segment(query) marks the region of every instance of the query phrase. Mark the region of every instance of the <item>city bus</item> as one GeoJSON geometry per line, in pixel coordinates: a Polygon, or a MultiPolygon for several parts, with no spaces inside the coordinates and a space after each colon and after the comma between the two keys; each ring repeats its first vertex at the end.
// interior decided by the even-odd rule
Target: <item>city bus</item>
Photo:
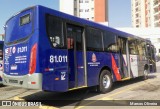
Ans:
{"type": "Polygon", "coordinates": [[[2,85],[2,80],[3,68],[3,47],[4,41],[0,41],[0,85],[2,85]]]}
{"type": "Polygon", "coordinates": [[[146,44],[147,42],[145,39],[117,30],[113,28],[107,27],[97,23],[76,17],[45,7],[37,5],[26,9],[21,11],[17,14],[13,16],[7,21],[5,26],[4,57],[4,69],[3,82],[5,85],[9,85],[31,89],[40,89],[44,91],[49,91],[64,92],[87,87],[96,87],[98,91],[104,93],[110,91],[115,81],[121,81],[142,76],[146,77],[149,72],[149,62],[147,56],[146,44]]]}

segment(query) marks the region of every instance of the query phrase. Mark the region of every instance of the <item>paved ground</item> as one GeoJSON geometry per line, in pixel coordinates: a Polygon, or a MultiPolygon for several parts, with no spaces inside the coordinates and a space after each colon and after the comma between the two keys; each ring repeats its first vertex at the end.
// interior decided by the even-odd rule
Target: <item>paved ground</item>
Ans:
{"type": "Polygon", "coordinates": [[[160,106],[152,106],[157,104],[156,103],[160,104],[160,62],[158,62],[157,65],[157,73],[151,74],[149,75],[149,79],[144,81],[142,78],[139,78],[127,81],[120,82],[116,82],[114,85],[114,89],[110,92],[105,94],[100,94],[95,92],[91,92],[88,88],[79,90],[72,91],[64,93],[42,92],[44,91],[36,90],[29,90],[10,86],[0,87],[0,100],[11,100],[24,101],[28,101],[32,100],[35,101],[39,101],[39,99],[42,103],[42,106],[28,107],[15,107],[17,106],[11,107],[0,107],[0,109],[58,109],[56,108],[68,109],[72,108],[79,109],[91,109],[95,108],[104,109],[104,108],[111,109],[138,109],[136,108],[145,109],[160,109],[160,106]],[[137,105],[142,105],[142,103],[151,106],[119,106],[128,104],[132,105],[137,103],[137,105]],[[149,100],[158,100],[156,101],[147,101],[149,100]],[[115,106],[107,106],[109,105],[117,105],[115,106]],[[58,100],[64,100],[59,102],[58,100]],[[145,100],[143,101],[137,101],[139,100],[145,100]]]}

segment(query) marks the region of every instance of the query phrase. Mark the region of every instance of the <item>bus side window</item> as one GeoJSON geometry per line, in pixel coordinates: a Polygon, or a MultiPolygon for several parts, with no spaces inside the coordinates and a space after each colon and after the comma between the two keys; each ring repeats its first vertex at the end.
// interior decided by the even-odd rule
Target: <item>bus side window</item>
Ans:
{"type": "Polygon", "coordinates": [[[47,14],[46,17],[46,24],[47,34],[53,47],[56,48],[64,48],[64,41],[63,28],[63,24],[62,20],[57,17],[50,15],[47,14]]]}
{"type": "Polygon", "coordinates": [[[145,41],[138,41],[138,47],[139,55],[143,56],[146,55],[146,49],[145,51],[146,44],[145,46],[145,41]]]}
{"type": "Polygon", "coordinates": [[[118,51],[117,40],[116,42],[116,37],[113,33],[109,32],[105,32],[104,35],[103,39],[104,45],[104,50],[108,52],[117,52],[118,51]]]}
{"type": "Polygon", "coordinates": [[[87,43],[86,41],[87,46],[87,50],[90,51],[103,51],[102,40],[102,33],[99,29],[91,28],[93,27],[88,27],[87,30],[87,35],[86,39],[87,43]]]}
{"type": "Polygon", "coordinates": [[[3,60],[3,44],[0,44],[0,60],[3,60]]]}
{"type": "Polygon", "coordinates": [[[129,42],[129,53],[133,55],[138,55],[137,42],[137,40],[130,39],[129,42]]]}

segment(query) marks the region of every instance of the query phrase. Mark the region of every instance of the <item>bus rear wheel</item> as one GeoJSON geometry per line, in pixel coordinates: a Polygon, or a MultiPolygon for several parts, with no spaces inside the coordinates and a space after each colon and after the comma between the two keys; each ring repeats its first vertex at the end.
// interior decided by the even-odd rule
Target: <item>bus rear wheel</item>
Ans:
{"type": "Polygon", "coordinates": [[[99,81],[98,92],[103,93],[109,92],[112,88],[113,83],[111,73],[107,70],[103,70],[100,75],[99,81]]]}

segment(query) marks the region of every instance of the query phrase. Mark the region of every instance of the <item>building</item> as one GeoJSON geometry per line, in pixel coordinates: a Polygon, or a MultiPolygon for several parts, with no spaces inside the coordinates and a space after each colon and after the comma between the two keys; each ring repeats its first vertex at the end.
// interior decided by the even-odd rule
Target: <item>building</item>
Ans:
{"type": "Polygon", "coordinates": [[[101,22],[106,23],[106,21],[108,25],[108,0],[60,0],[60,11],[64,12],[68,14],[76,16],[82,18],[93,21],[97,22],[101,22]]]}
{"type": "Polygon", "coordinates": [[[132,12],[132,26],[137,28],[140,27],[160,27],[160,0],[131,0],[132,12]]]}

